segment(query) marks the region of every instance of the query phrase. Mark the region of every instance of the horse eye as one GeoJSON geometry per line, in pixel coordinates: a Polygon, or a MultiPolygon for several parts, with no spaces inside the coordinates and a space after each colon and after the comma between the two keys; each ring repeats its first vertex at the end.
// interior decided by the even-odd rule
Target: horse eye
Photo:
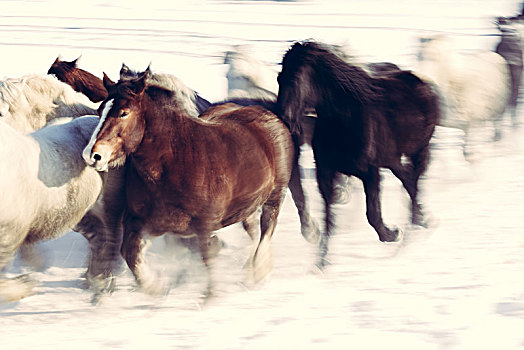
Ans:
{"type": "Polygon", "coordinates": [[[122,111],[120,117],[123,118],[127,118],[125,117],[129,116],[129,112],[125,111],[122,111]]]}

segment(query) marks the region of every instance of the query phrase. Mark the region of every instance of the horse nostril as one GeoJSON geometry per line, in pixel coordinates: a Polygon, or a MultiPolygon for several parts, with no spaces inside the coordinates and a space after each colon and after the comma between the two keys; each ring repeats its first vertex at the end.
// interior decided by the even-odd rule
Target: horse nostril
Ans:
{"type": "Polygon", "coordinates": [[[92,160],[99,161],[102,159],[102,158],[100,154],[96,153],[94,153],[92,158],[94,159],[92,160]]]}

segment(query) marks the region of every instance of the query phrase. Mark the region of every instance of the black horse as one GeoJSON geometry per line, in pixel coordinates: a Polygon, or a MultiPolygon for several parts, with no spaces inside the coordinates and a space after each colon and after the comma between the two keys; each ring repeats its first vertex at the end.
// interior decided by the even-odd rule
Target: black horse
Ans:
{"type": "Polygon", "coordinates": [[[362,69],[346,62],[330,46],[312,41],[295,43],[283,57],[282,70],[278,77],[279,87],[277,106],[278,112],[294,133],[301,133],[301,119],[307,107],[315,107],[318,117],[313,135],[312,143],[317,169],[317,180],[325,205],[325,229],[320,242],[318,267],[322,269],[326,264],[328,241],[334,226],[334,218],[331,208],[333,201],[333,180],[338,172],[357,177],[363,181],[366,198],[368,223],[376,230],[381,241],[389,242],[399,240],[399,230],[387,228],[382,221],[380,198],[380,167],[389,168],[401,181],[411,198],[411,222],[425,227],[427,223],[417,199],[419,178],[426,169],[429,159],[429,143],[440,115],[438,95],[433,85],[423,81],[409,71],[391,71],[387,75],[371,76],[362,69]]]}
{"type": "Polygon", "coordinates": [[[511,94],[509,102],[509,109],[511,114],[513,125],[517,126],[518,122],[517,117],[517,111],[520,89],[522,81],[522,75],[524,66],[523,59],[523,49],[521,43],[521,38],[518,29],[514,24],[522,23],[522,18],[510,18],[498,17],[496,23],[497,26],[501,33],[501,38],[494,51],[506,59],[510,71],[511,79],[511,94]]]}

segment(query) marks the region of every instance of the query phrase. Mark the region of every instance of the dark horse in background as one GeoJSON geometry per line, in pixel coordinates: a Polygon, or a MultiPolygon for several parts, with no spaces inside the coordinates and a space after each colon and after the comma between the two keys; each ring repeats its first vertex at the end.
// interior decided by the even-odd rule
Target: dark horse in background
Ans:
{"type": "Polygon", "coordinates": [[[224,104],[210,107],[200,119],[187,114],[187,95],[174,96],[178,91],[147,83],[148,69],[135,79],[122,79],[116,84],[104,79],[109,95],[100,107],[100,122],[83,154],[85,161],[99,171],[127,163],[126,186],[127,207],[125,212],[122,254],[138,283],[146,292],[157,293],[165,290],[149,271],[145,262],[145,251],[149,238],[169,232],[176,235],[197,236],[201,255],[209,274],[208,295],[213,291],[208,243],[214,231],[240,221],[253,240],[253,251],[247,265],[255,282],[265,277],[272,269],[270,242],[291,174],[294,156],[292,140],[288,129],[276,115],[258,106],[244,107],[232,104],[224,104]],[[256,223],[260,217],[260,237],[256,231],[256,223]]]}
{"type": "Polygon", "coordinates": [[[313,135],[312,145],[317,168],[317,181],[325,206],[325,230],[320,240],[318,268],[322,269],[327,263],[328,242],[334,226],[334,215],[331,208],[333,201],[333,182],[337,172],[361,178],[365,189],[368,222],[377,231],[380,241],[391,242],[399,239],[399,230],[389,228],[384,225],[381,212],[379,167],[389,168],[400,180],[411,198],[411,223],[418,225],[427,225],[417,198],[419,177],[426,170],[429,159],[429,143],[439,118],[439,98],[433,86],[423,81],[409,71],[393,71],[381,76],[371,76],[361,68],[345,62],[330,46],[312,41],[296,42],[283,57],[282,70],[278,77],[279,89],[277,104],[278,111],[294,133],[301,133],[300,121],[307,107],[315,107],[318,117],[313,135]]]}
{"type": "Polygon", "coordinates": [[[508,105],[511,115],[513,125],[517,127],[518,121],[517,110],[521,84],[522,83],[523,61],[523,51],[521,33],[520,35],[518,28],[520,27],[514,24],[518,23],[522,23],[523,18],[513,18],[497,17],[496,24],[501,34],[501,39],[495,48],[495,52],[504,57],[508,65],[511,79],[511,93],[508,105]]]}
{"type": "Polygon", "coordinates": [[[76,91],[84,94],[93,102],[99,102],[103,100],[107,97],[107,91],[102,82],[102,80],[91,73],[77,67],[77,62],[79,58],[69,62],[67,61],[62,61],[58,56],[49,69],[47,74],[55,75],[57,79],[71,86],[76,91]]]}

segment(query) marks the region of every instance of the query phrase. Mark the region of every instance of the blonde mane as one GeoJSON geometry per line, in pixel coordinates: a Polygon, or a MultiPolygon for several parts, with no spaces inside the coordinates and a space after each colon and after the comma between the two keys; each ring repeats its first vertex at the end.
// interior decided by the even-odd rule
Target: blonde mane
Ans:
{"type": "Polygon", "coordinates": [[[61,117],[77,117],[83,115],[92,115],[96,114],[97,104],[92,103],[87,97],[80,93],[76,92],[68,85],[51,76],[31,74],[18,78],[7,78],[0,82],[0,116],[6,123],[23,132],[30,132],[41,128],[54,119],[61,117]]]}

